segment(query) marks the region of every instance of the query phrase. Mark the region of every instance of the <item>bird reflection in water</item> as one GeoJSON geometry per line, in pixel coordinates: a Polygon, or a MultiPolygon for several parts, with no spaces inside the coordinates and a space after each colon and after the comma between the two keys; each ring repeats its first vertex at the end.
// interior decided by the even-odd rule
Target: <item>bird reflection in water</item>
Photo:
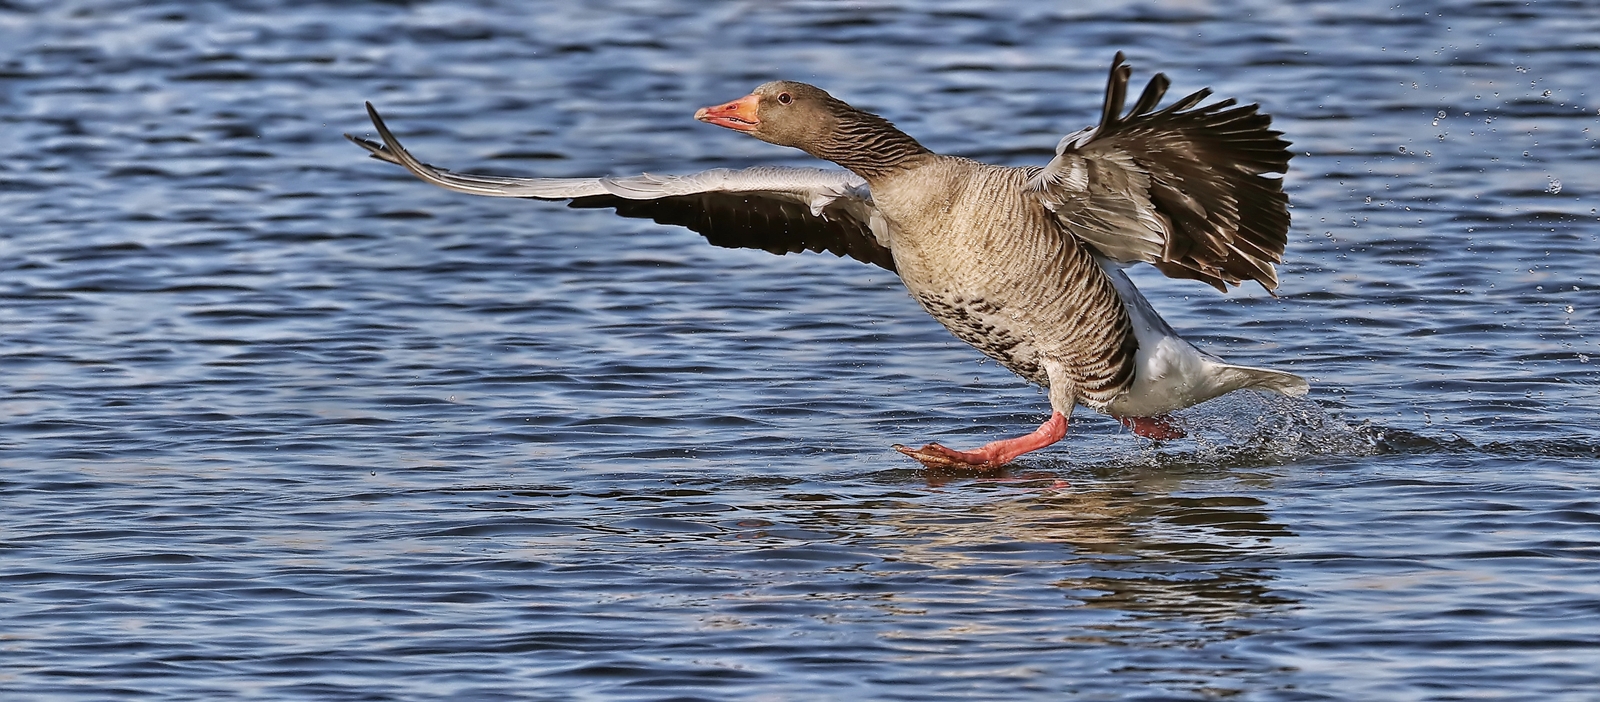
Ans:
{"type": "MultiPolygon", "coordinates": [[[[1174,628],[1193,627],[1189,634],[1196,642],[1251,633],[1259,627],[1244,625],[1247,620],[1295,604],[1272,586],[1275,542],[1294,535],[1286,526],[1272,522],[1266,501],[1248,494],[1184,493],[1181,485],[1197,473],[1265,488],[1266,479],[1220,475],[1202,452],[1166,455],[1137,469],[1114,464],[1088,470],[1114,474],[1109,479],[1075,480],[1076,487],[1061,490],[1057,473],[1021,470],[985,482],[998,489],[1037,490],[1032,494],[975,505],[939,520],[922,510],[898,521],[892,513],[883,516],[903,532],[901,560],[958,573],[988,558],[992,549],[1038,550],[1043,544],[1058,547],[1050,563],[1033,564],[1029,569],[1049,571],[1067,603],[1122,616],[1108,616],[1068,636],[1073,640],[1130,643],[1148,635],[1171,646],[1174,628]]],[[[946,474],[929,479],[955,481],[967,477],[946,474]]]]}

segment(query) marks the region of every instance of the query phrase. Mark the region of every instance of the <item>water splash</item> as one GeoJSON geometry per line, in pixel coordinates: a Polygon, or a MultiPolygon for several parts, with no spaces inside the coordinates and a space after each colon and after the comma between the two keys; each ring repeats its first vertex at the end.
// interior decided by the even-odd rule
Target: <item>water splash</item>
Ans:
{"type": "Polygon", "coordinates": [[[1402,428],[1390,427],[1368,420],[1351,423],[1314,400],[1243,390],[1178,413],[1178,423],[1189,435],[1195,450],[1177,452],[1192,461],[1205,461],[1220,465],[1247,466],[1279,465],[1316,457],[1352,457],[1377,455],[1468,454],[1526,457],[1600,457],[1600,445],[1584,437],[1477,443],[1457,435],[1426,434],[1402,428]]]}
{"type": "Polygon", "coordinates": [[[1315,456],[1365,456],[1383,452],[1383,431],[1367,423],[1352,425],[1327,410],[1323,405],[1306,398],[1242,390],[1179,413],[1178,421],[1195,444],[1197,457],[1203,460],[1237,462],[1258,465],[1287,463],[1315,456]]]}

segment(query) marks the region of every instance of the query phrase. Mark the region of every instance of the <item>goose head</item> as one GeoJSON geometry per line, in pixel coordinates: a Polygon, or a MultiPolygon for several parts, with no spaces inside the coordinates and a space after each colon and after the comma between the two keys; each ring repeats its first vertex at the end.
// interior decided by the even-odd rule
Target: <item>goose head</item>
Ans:
{"type": "Polygon", "coordinates": [[[828,141],[837,127],[841,113],[856,110],[817,87],[804,83],[792,81],[774,81],[762,85],[746,96],[724,104],[702,108],[694,114],[697,120],[745,133],[767,142],[812,152],[815,145],[828,141]]]}
{"type": "Polygon", "coordinates": [[[911,167],[924,155],[931,152],[883,118],[855,108],[812,85],[793,81],[775,81],[761,85],[749,95],[727,103],[700,109],[695,115],[698,120],[748,134],[769,143],[798,149],[851,170],[869,180],[911,167]]]}

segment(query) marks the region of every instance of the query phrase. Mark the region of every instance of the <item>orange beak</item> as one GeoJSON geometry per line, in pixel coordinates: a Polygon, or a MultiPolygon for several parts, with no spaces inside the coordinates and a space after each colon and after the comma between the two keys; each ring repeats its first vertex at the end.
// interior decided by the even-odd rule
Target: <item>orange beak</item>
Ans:
{"type": "Polygon", "coordinates": [[[695,114],[696,120],[743,132],[753,131],[761,123],[757,115],[759,104],[759,96],[752,94],[726,104],[699,109],[695,114]]]}

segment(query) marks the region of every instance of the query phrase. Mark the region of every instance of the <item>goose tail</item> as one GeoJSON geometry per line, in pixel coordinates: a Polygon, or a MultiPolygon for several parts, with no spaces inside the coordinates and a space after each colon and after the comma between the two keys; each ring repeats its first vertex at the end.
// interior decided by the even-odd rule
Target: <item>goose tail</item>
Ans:
{"type": "Polygon", "coordinates": [[[1291,373],[1261,368],[1214,362],[1216,372],[1222,381],[1221,385],[1234,389],[1243,389],[1248,388],[1274,391],[1290,396],[1303,396],[1309,392],[1309,383],[1302,377],[1291,373]]]}
{"type": "Polygon", "coordinates": [[[1303,377],[1287,372],[1232,364],[1198,349],[1178,335],[1159,315],[1117,265],[1105,259],[1098,259],[1122,300],[1130,318],[1137,341],[1135,380],[1128,390],[1107,404],[1103,411],[1118,417],[1158,417],[1240,389],[1272,390],[1293,397],[1307,394],[1310,385],[1303,377]]]}

